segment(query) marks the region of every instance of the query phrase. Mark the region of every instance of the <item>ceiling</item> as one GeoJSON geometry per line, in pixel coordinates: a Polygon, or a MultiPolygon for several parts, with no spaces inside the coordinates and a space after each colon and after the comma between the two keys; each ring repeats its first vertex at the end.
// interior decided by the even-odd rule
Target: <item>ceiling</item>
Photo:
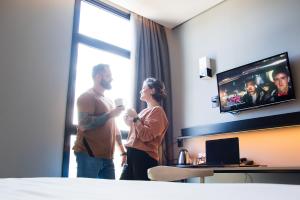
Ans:
{"type": "Polygon", "coordinates": [[[164,26],[169,28],[173,28],[183,23],[197,15],[220,3],[225,0],[108,0],[112,3],[124,8],[137,14],[143,16],[156,22],[164,26]]]}

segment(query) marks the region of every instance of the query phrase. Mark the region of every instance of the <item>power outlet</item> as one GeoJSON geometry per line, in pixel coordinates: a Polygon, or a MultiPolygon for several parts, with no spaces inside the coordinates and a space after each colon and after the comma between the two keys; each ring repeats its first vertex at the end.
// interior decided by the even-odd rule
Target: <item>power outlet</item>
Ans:
{"type": "Polygon", "coordinates": [[[177,147],[183,147],[183,139],[177,139],[177,147]]]}

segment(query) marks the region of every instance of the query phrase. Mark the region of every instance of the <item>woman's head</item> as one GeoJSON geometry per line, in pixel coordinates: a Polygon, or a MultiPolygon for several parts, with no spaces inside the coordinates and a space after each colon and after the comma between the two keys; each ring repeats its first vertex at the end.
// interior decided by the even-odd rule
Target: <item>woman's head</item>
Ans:
{"type": "Polygon", "coordinates": [[[164,98],[166,97],[166,93],[164,83],[154,78],[147,78],[143,83],[143,87],[141,91],[140,90],[141,97],[139,98],[143,101],[149,101],[150,98],[152,98],[156,101],[159,102],[164,98]]]}

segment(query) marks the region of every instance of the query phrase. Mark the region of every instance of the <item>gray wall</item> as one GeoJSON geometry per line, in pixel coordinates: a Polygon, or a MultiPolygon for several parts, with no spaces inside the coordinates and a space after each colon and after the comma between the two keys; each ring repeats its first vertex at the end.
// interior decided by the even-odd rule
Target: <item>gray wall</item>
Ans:
{"type": "Polygon", "coordinates": [[[0,0],[0,91],[1,96],[0,107],[0,177],[24,177],[47,176],[60,176],[61,172],[63,143],[64,125],[69,67],[71,40],[74,0],[0,0]]]}
{"type": "Polygon", "coordinates": [[[243,1],[237,0],[227,0],[206,12],[198,16],[178,27],[168,32],[171,58],[172,85],[174,89],[173,93],[174,109],[174,123],[175,129],[178,134],[182,127],[187,127],[211,123],[230,121],[236,120],[296,111],[300,111],[300,97],[296,101],[274,106],[243,112],[239,116],[234,116],[230,114],[220,114],[218,108],[211,108],[210,97],[217,95],[216,73],[220,72],[261,59],[283,52],[288,51],[292,68],[294,85],[296,85],[296,94],[300,94],[300,83],[298,78],[300,75],[300,54],[299,48],[300,42],[300,28],[299,24],[300,14],[300,1],[296,0],[247,0],[243,1]],[[208,80],[203,80],[198,77],[198,59],[204,56],[207,56],[214,60],[214,75],[212,79],[208,80]]]}
{"type": "MultiPolygon", "coordinates": [[[[167,32],[171,58],[171,65],[173,96],[173,118],[174,132],[175,136],[179,136],[182,128],[214,123],[232,121],[298,111],[300,110],[300,82],[298,77],[300,77],[300,52],[299,48],[300,42],[300,28],[299,24],[300,14],[300,0],[227,0],[222,3],[176,28],[167,32]],[[217,94],[216,73],[231,69],[258,60],[286,51],[289,53],[291,68],[293,75],[293,79],[296,91],[297,100],[295,101],[253,110],[245,111],[238,115],[224,114],[220,114],[218,108],[212,108],[210,99],[217,94]],[[206,55],[213,60],[213,78],[209,80],[203,80],[198,77],[198,59],[206,55]]],[[[293,142],[298,136],[289,137],[287,133],[286,135],[282,134],[283,141],[290,140],[284,145],[288,146],[289,142],[293,142]]],[[[294,146],[290,148],[289,153],[294,149],[294,157],[299,155],[298,147],[294,146]]],[[[261,146],[262,150],[266,149],[266,143],[261,142],[261,146]]],[[[244,139],[243,143],[248,145],[250,140],[250,136],[248,139],[244,139]]],[[[252,136],[261,139],[255,132],[252,136]]],[[[272,138],[272,133],[268,133],[268,138],[272,138]]],[[[291,129],[282,129],[285,133],[291,129]]],[[[291,164],[300,166],[300,162],[296,163],[291,164]]],[[[272,141],[269,141],[268,145],[272,145],[272,141]]]]}

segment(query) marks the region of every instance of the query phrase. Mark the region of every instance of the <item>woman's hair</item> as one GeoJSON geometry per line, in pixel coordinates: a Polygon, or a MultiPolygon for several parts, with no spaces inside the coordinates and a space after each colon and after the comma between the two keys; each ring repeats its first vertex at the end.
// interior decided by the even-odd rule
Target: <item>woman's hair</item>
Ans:
{"type": "Polygon", "coordinates": [[[158,102],[159,102],[167,96],[165,89],[165,87],[164,83],[154,78],[148,78],[143,82],[146,83],[149,88],[152,89],[154,88],[155,90],[154,94],[152,94],[152,97],[158,102]]]}

